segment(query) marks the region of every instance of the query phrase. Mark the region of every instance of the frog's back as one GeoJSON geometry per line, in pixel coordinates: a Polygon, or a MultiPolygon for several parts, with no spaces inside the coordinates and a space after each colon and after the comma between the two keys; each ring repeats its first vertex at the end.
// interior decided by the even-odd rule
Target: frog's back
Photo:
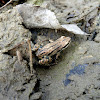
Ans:
{"type": "Polygon", "coordinates": [[[46,45],[42,48],[40,49],[36,52],[36,56],[38,56],[40,58],[44,56],[50,56],[55,49],[59,47],[59,45],[57,45],[57,44],[53,42],[54,43],[50,43],[46,45]]]}
{"type": "Polygon", "coordinates": [[[36,56],[39,56],[37,57],[42,58],[44,56],[51,56],[55,55],[55,54],[63,49],[68,43],[70,39],[71,38],[63,36],[61,37],[55,41],[46,45],[40,49],[36,52],[36,56]]]}

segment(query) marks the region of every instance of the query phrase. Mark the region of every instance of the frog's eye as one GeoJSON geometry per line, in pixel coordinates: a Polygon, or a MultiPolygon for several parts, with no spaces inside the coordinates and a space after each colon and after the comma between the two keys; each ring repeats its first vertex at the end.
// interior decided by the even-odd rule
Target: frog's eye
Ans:
{"type": "Polygon", "coordinates": [[[43,46],[40,46],[38,49],[39,52],[43,46]]]}
{"type": "Polygon", "coordinates": [[[34,47],[33,50],[34,51],[38,50],[38,48],[36,47],[34,47]]]}
{"type": "Polygon", "coordinates": [[[66,36],[61,36],[61,38],[64,38],[66,36]]]}
{"type": "Polygon", "coordinates": [[[40,45],[36,45],[33,47],[33,51],[34,51],[38,50],[39,46],[40,45]]]}

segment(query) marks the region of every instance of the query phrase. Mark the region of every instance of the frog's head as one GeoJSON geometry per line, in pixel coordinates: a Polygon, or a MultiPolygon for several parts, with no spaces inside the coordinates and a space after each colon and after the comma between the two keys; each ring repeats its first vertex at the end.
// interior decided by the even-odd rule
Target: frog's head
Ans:
{"type": "Polygon", "coordinates": [[[61,38],[60,38],[62,43],[61,43],[63,47],[61,48],[63,49],[67,48],[69,45],[71,41],[71,38],[69,37],[61,36],[61,38]]]}

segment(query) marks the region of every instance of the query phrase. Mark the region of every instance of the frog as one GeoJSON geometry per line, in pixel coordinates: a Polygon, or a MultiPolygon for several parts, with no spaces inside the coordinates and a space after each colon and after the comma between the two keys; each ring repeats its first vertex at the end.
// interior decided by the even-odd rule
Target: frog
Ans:
{"type": "Polygon", "coordinates": [[[43,46],[40,45],[40,46],[37,44],[35,44],[32,50],[33,51],[35,51],[35,54],[38,59],[39,59],[38,64],[41,65],[49,66],[52,62],[54,60],[58,59],[59,55],[60,57],[60,52],[69,46],[70,42],[71,42],[71,38],[70,37],[62,36],[61,37],[54,41],[49,41],[51,42],[43,46]]]}

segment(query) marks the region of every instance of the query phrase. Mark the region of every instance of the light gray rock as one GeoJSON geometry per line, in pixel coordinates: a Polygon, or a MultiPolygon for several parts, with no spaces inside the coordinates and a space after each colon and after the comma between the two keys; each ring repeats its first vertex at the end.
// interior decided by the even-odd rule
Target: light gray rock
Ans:
{"type": "Polygon", "coordinates": [[[1,14],[0,15],[0,52],[6,52],[10,49],[11,49],[16,45],[26,39],[31,37],[31,32],[27,29],[25,29],[23,25],[22,26],[23,21],[21,17],[15,8],[12,9],[7,11],[1,14]]]}
{"type": "Polygon", "coordinates": [[[19,60],[18,62],[17,57],[13,57],[13,58],[10,56],[4,54],[0,54],[0,94],[2,99],[2,97],[7,99],[4,100],[12,100],[10,99],[15,100],[15,99],[22,100],[30,100],[30,95],[34,97],[35,100],[39,99],[42,96],[38,93],[37,92],[35,96],[35,91],[37,80],[35,73],[32,75],[31,75],[27,65],[27,63],[24,59],[20,65],[19,60]],[[36,96],[37,95],[39,96],[36,96]]]}
{"type": "Polygon", "coordinates": [[[96,42],[100,42],[100,33],[98,33],[95,39],[96,42]]]}
{"type": "MultiPolygon", "coordinates": [[[[35,92],[37,82],[37,78],[35,73],[32,75],[31,74],[28,67],[28,62],[25,60],[23,59],[20,64],[18,60],[18,59],[14,54],[13,56],[13,52],[16,53],[16,51],[12,50],[17,45],[24,41],[24,40],[32,38],[31,37],[31,32],[27,29],[25,29],[23,25],[22,26],[23,21],[21,17],[15,8],[12,9],[7,11],[1,14],[0,15],[0,99],[9,100],[30,100],[30,96],[34,95],[36,91],[35,92]],[[8,51],[11,50],[12,54],[11,56],[9,51],[9,54],[8,51]],[[7,52],[6,53],[6,54],[3,53],[7,52]]],[[[39,96],[33,96],[36,100],[40,98],[41,95],[37,95],[39,96]]],[[[25,48],[26,50],[25,46],[20,50],[25,51],[25,48]]],[[[25,43],[25,44],[28,49],[28,44],[25,43]]],[[[28,51],[25,53],[23,54],[28,54],[28,51]]],[[[33,72],[35,72],[35,71],[33,68],[33,72]]]]}

